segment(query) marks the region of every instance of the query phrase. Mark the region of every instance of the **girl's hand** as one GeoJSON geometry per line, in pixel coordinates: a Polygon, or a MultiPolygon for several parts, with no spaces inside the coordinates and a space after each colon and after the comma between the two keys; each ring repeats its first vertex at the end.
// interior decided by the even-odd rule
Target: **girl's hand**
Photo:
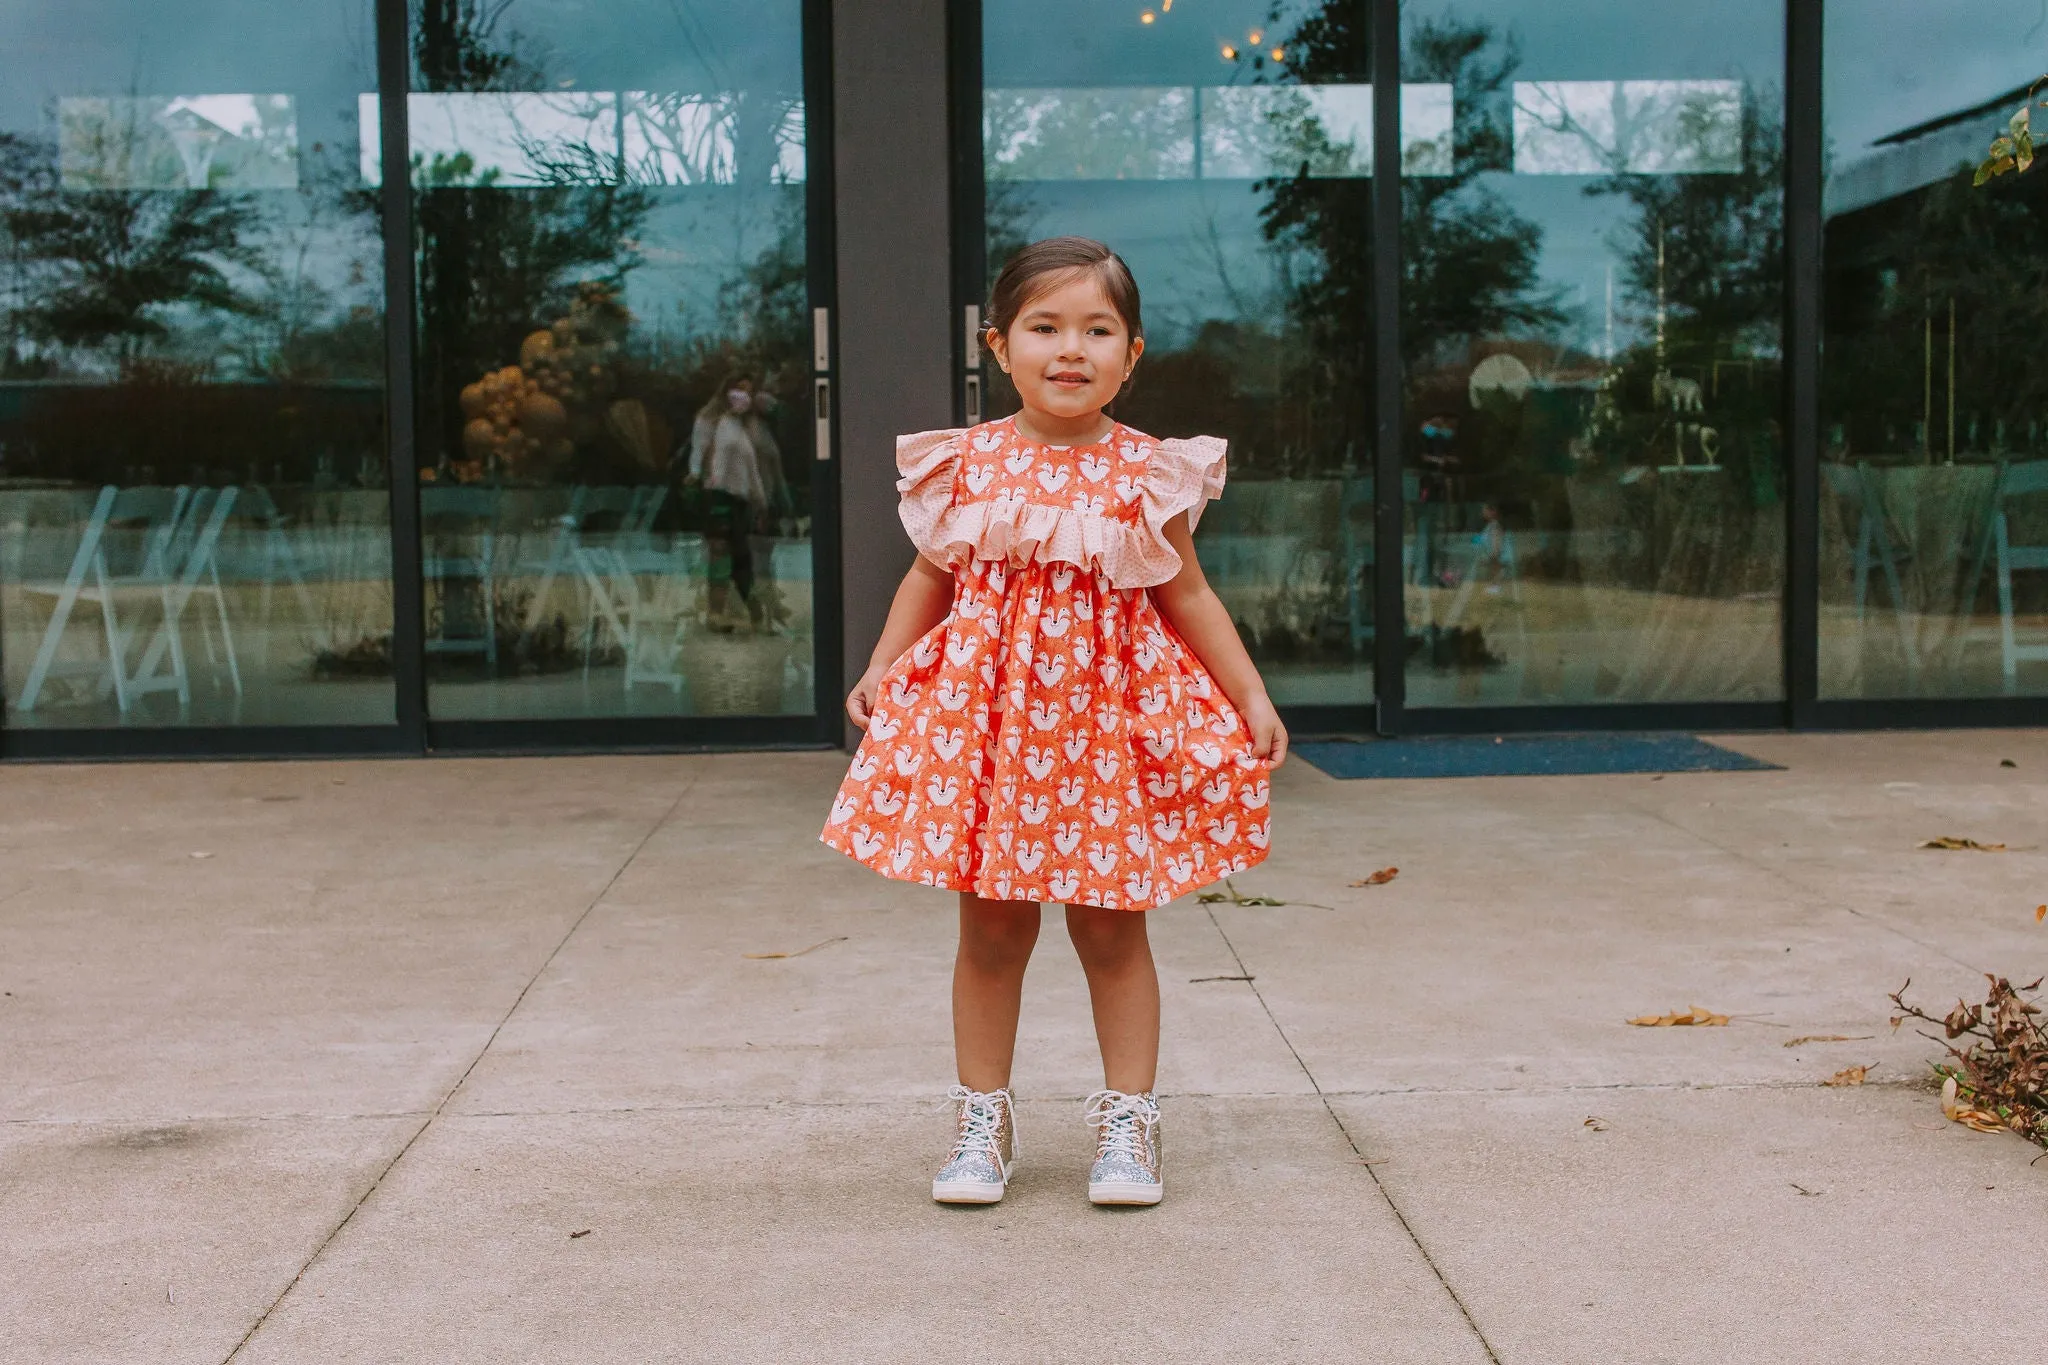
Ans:
{"type": "Polygon", "coordinates": [[[1269,697],[1262,693],[1242,708],[1251,742],[1251,751],[1255,757],[1268,760],[1276,768],[1284,762],[1288,745],[1288,733],[1269,697]]]}
{"type": "Polygon", "coordinates": [[[846,712],[853,723],[864,731],[867,727],[879,686],[879,681],[884,671],[880,665],[871,665],[851,690],[846,701],[846,712]]]}

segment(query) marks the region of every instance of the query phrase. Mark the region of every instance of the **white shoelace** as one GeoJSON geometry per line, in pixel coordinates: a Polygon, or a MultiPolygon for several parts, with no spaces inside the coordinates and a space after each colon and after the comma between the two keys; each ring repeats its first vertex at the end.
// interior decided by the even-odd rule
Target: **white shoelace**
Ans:
{"type": "Polygon", "coordinates": [[[1144,1094],[1128,1094],[1111,1090],[1101,1090],[1089,1096],[1084,1117],[1089,1126],[1099,1130],[1099,1156],[1120,1155],[1140,1165],[1150,1167],[1149,1134],[1160,1118],[1159,1107],[1154,1099],[1144,1094]]]}
{"type": "MultiPolygon", "coordinates": [[[[1005,1088],[990,1092],[980,1092],[957,1083],[949,1092],[949,1099],[964,1107],[961,1131],[954,1152],[955,1156],[968,1151],[985,1151],[1000,1160],[999,1138],[1005,1110],[1012,1104],[1010,1092],[1005,1088]]],[[[1013,1133],[1011,1157],[1017,1156],[1017,1147],[1013,1133]]]]}

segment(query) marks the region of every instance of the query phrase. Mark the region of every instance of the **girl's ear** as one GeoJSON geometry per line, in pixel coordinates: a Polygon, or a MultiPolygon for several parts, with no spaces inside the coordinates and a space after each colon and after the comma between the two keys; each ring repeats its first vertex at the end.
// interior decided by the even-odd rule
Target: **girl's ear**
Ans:
{"type": "Polygon", "coordinates": [[[1128,350],[1124,376],[1125,381],[1129,379],[1145,349],[1145,343],[1143,337],[1134,337],[1131,341],[1128,350]]]}
{"type": "Polygon", "coordinates": [[[984,330],[984,338],[988,348],[994,357],[1000,369],[1007,373],[1009,368],[1007,352],[1007,340],[1003,333],[993,327],[989,327],[984,330]]]}

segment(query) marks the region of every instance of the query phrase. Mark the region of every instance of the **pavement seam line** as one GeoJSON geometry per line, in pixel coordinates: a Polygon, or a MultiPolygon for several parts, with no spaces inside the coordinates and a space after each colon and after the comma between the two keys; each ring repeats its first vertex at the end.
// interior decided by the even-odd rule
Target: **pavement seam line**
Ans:
{"type": "Polygon", "coordinates": [[[1663,811],[1627,800],[1632,808],[1699,842],[1728,855],[1803,894],[1867,922],[1880,929],[1976,973],[1983,969],[1958,957],[1946,947],[1911,934],[1881,914],[1871,912],[1840,898],[1829,890],[1809,886],[1785,870],[1758,859],[1743,848],[1724,843],[1673,819],[1663,811]]]}
{"type": "MultiPolygon", "coordinates": [[[[1397,1086],[1323,1091],[1330,1098],[1557,1096],[1576,1094],[1804,1090],[1820,1083],[1807,1078],[1701,1082],[1664,1081],[1498,1086],[1397,1086]]],[[[445,1117],[470,1120],[546,1117],[597,1117],[638,1114],[743,1113],[783,1110],[886,1109],[929,1102],[913,1098],[747,1101],[724,1099],[638,1105],[598,1105],[555,1108],[472,1111],[445,1117]]],[[[0,1129],[144,1128],[194,1124],[346,1123],[424,1118],[429,1110],[356,1113],[185,1114],[97,1118],[24,1117],[0,1119],[0,1129]]],[[[1296,1092],[1276,1090],[1200,1091],[1163,1091],[1176,1099],[1230,1102],[1308,1098],[1296,1092]]],[[[1926,1079],[1916,1076],[1866,1080],[1860,1088],[1932,1090],[1926,1079]]],[[[1085,1101],[1086,1091],[1034,1094],[1029,1104],[1070,1104],[1085,1101]]]]}
{"type": "Polygon", "coordinates": [[[331,1246],[468,1081],[473,1072],[532,990],[569,942],[661,828],[666,827],[700,779],[693,772],[670,805],[650,827],[578,915],[529,978],[471,1060],[417,1128],[381,1168],[343,1216],[245,1332],[223,1360],[223,1365],[231,1365],[324,1253],[331,1246]]]}
{"type": "Polygon", "coordinates": [[[1210,920],[1282,1042],[1287,1048],[1342,1138],[1358,1159],[1374,1187],[1465,1322],[1493,1365],[1502,1365],[1500,1358],[1474,1318],[1468,1306],[1452,1285],[1372,1165],[1367,1160],[1354,1135],[1332,1104],[1330,1098],[1282,1026],[1211,905],[1207,910],[1210,920]]]}

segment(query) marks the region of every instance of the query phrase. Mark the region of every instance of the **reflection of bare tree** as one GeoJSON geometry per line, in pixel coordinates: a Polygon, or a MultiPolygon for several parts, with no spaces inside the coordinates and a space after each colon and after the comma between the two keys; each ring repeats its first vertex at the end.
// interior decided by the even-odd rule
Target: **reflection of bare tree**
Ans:
{"type": "Polygon", "coordinates": [[[984,97],[984,140],[992,180],[1157,179],[1186,178],[1193,171],[1193,93],[1188,87],[1109,87],[1090,89],[990,89],[984,97]]]}
{"type": "Polygon", "coordinates": [[[1740,165],[1742,88],[1737,81],[1561,81],[1517,82],[1513,88],[1516,131],[1515,170],[1525,173],[1598,174],[1649,173],[1704,173],[1734,171],[1740,165]]]}

